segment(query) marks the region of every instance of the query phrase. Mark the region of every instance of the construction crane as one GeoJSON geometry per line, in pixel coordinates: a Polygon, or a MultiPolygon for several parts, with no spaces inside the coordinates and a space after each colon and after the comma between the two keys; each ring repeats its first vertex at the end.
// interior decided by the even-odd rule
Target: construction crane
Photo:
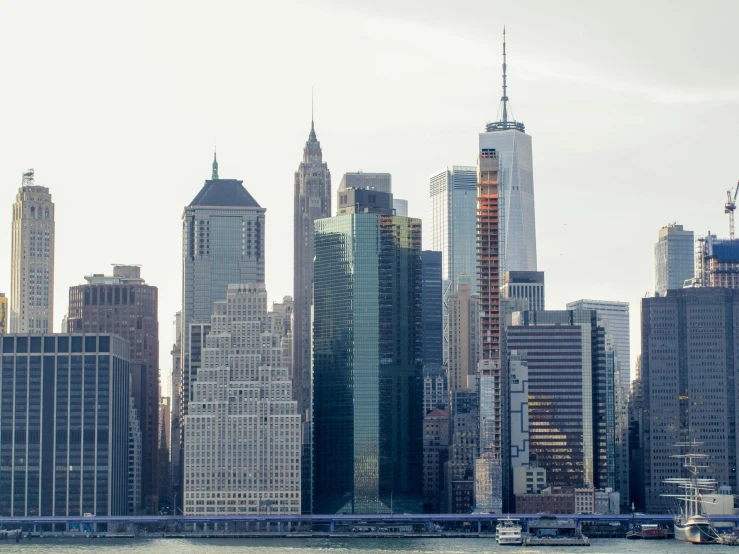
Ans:
{"type": "Polygon", "coordinates": [[[727,190],[727,201],[725,205],[725,214],[729,214],[730,239],[735,239],[734,226],[734,212],[736,209],[736,205],[737,193],[739,193],[739,181],[736,187],[733,192],[733,197],[732,194],[732,190],[727,190]]]}

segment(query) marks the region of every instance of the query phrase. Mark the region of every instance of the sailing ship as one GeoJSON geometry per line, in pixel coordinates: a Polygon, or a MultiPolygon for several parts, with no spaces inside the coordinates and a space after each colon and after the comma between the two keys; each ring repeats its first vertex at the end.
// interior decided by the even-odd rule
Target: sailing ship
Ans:
{"type": "Polygon", "coordinates": [[[496,541],[501,545],[522,545],[523,543],[522,528],[520,524],[520,520],[508,518],[499,520],[496,529],[496,541]]]}
{"type": "Polygon", "coordinates": [[[675,539],[686,542],[710,544],[720,543],[721,539],[718,533],[707,518],[701,512],[702,496],[704,492],[714,492],[718,483],[713,479],[699,477],[701,471],[710,467],[704,463],[710,457],[706,454],[698,453],[695,449],[705,443],[691,441],[677,444],[675,445],[688,450],[684,453],[671,456],[671,458],[683,459],[683,465],[689,476],[667,479],[664,483],[676,485],[684,490],[683,495],[661,495],[679,498],[682,504],[679,514],[675,517],[674,524],[675,539]]]}

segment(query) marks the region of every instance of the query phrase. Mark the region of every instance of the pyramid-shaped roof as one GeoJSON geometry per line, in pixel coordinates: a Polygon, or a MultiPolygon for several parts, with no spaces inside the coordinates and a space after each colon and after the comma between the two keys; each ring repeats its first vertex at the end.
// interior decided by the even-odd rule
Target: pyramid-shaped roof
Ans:
{"type": "Polygon", "coordinates": [[[213,206],[236,207],[253,207],[260,208],[260,206],[243,185],[243,181],[232,179],[215,179],[213,180],[206,180],[203,187],[190,204],[190,206],[213,206]]]}

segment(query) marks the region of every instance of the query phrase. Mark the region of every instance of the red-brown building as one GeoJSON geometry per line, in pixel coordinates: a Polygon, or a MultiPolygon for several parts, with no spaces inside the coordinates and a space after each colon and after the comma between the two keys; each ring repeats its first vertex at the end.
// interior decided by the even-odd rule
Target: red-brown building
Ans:
{"type": "Polygon", "coordinates": [[[141,425],[142,439],[142,508],[149,514],[158,513],[158,481],[159,401],[158,288],[145,283],[140,274],[140,267],[116,265],[112,276],[97,274],[85,277],[87,283],[69,288],[68,332],[77,333],[115,333],[128,340],[131,346],[130,363],[132,381],[131,392],[141,425]]]}

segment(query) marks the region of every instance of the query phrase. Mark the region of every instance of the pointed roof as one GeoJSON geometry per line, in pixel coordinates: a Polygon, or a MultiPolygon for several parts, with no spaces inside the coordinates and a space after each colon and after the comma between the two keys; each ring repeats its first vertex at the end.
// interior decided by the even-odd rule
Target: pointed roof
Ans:
{"type": "Polygon", "coordinates": [[[245,188],[242,180],[228,179],[214,179],[205,181],[204,185],[198,194],[191,202],[189,206],[207,206],[238,207],[261,207],[257,202],[245,188]]]}
{"type": "Polygon", "coordinates": [[[311,124],[311,130],[309,134],[309,138],[308,141],[311,142],[317,142],[317,138],[314,127],[314,122],[312,119],[311,124]]]}

